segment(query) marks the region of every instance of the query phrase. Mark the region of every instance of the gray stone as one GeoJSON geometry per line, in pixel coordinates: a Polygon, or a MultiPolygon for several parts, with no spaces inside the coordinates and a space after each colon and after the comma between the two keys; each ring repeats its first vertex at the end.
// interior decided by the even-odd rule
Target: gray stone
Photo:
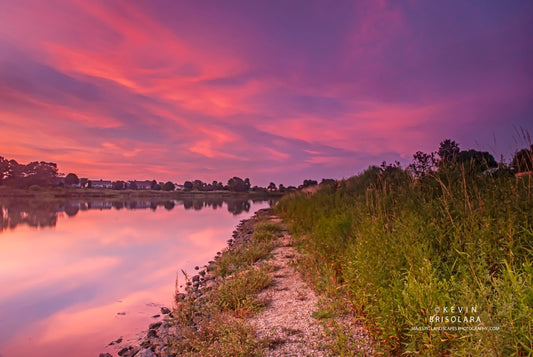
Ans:
{"type": "Polygon", "coordinates": [[[161,307],[161,313],[164,314],[168,314],[172,311],[169,308],[165,307],[161,307]]]}

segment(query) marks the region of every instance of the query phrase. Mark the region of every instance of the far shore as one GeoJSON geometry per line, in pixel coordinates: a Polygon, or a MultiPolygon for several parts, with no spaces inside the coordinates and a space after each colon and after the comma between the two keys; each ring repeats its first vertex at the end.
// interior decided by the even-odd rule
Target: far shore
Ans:
{"type": "Polygon", "coordinates": [[[279,198],[285,194],[285,192],[273,191],[252,191],[248,192],[218,191],[170,191],[148,190],[121,190],[89,188],[70,188],[56,187],[33,189],[22,189],[0,186],[0,199],[18,198],[44,200],[57,199],[92,199],[96,198],[107,199],[123,199],[147,197],[165,199],[186,199],[193,198],[197,199],[206,198],[214,199],[219,198],[242,198],[255,200],[266,199],[279,198]]]}

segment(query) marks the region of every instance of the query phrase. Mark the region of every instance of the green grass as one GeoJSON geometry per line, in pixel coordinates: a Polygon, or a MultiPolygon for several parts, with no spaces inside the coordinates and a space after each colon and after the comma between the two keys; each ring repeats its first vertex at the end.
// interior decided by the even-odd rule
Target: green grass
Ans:
{"type": "Polygon", "coordinates": [[[520,356],[532,354],[533,277],[533,186],[530,178],[486,177],[458,168],[415,180],[399,169],[391,173],[371,168],[360,175],[340,182],[337,187],[322,187],[315,195],[294,194],[281,200],[276,212],[287,221],[300,249],[304,254],[298,265],[318,290],[335,299],[347,299],[352,311],[358,312],[377,342],[380,351],[387,354],[452,355],[511,355],[520,356]],[[482,321],[463,324],[430,323],[430,317],[435,314],[435,308],[452,307],[478,307],[474,316],[482,321]],[[412,330],[413,327],[436,327],[440,325],[482,329],[478,330],[412,330]],[[486,327],[498,327],[496,331],[482,330],[486,327]]]}

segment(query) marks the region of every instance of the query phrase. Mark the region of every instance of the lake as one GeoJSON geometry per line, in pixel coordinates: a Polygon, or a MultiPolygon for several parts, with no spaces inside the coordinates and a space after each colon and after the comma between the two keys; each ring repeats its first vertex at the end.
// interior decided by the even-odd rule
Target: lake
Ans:
{"type": "Polygon", "coordinates": [[[146,333],[148,325],[161,319],[158,315],[162,306],[172,307],[176,278],[179,284],[183,283],[182,269],[193,276],[195,266],[203,266],[225,247],[236,225],[259,209],[269,207],[273,202],[230,199],[151,200],[145,198],[135,201],[89,201],[35,202],[18,199],[0,203],[0,357],[35,356],[96,356],[103,351],[115,355],[120,347],[135,341],[146,333]],[[123,343],[108,345],[119,338],[123,338],[123,343]]]}

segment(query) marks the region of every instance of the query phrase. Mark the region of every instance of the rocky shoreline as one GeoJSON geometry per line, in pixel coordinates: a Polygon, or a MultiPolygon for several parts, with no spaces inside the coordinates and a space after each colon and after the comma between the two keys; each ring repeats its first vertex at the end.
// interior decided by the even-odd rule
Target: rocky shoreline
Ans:
{"type": "MultiPolygon", "coordinates": [[[[161,307],[161,314],[165,316],[162,321],[156,322],[150,324],[146,335],[138,345],[132,345],[124,347],[117,352],[120,357],[175,357],[176,355],[169,347],[173,341],[179,340],[184,338],[182,332],[173,315],[173,311],[166,307],[161,307]]],[[[217,281],[225,279],[214,275],[215,263],[224,253],[218,252],[214,259],[201,268],[196,266],[197,273],[191,277],[186,276],[186,283],[183,287],[185,292],[176,293],[176,305],[185,302],[193,306],[200,304],[206,299],[206,293],[210,291],[216,285],[217,281]]],[[[228,245],[224,252],[231,252],[250,240],[257,222],[263,217],[273,215],[272,209],[260,209],[251,218],[241,221],[236,227],[232,234],[232,238],[228,240],[228,245]]],[[[109,353],[100,353],[99,357],[114,357],[109,353]]],[[[120,339],[114,342],[120,343],[120,339]]],[[[198,329],[197,325],[192,327],[198,329]]]]}

